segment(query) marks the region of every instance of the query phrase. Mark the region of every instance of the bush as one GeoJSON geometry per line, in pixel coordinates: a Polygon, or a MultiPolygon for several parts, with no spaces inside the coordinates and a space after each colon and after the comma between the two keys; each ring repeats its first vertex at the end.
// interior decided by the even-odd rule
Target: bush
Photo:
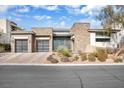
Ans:
{"type": "Polygon", "coordinates": [[[4,46],[0,46],[0,52],[4,52],[5,50],[4,46]]]}
{"type": "Polygon", "coordinates": [[[116,50],[112,48],[107,48],[106,50],[108,54],[112,54],[115,53],[116,50]]]}
{"type": "Polygon", "coordinates": [[[75,56],[74,57],[74,61],[78,61],[79,57],[77,55],[75,56]]]}
{"type": "Polygon", "coordinates": [[[57,48],[57,52],[63,55],[63,56],[70,57],[71,55],[71,54],[68,48],[67,48],[63,46],[60,46],[57,48]]]}
{"type": "Polygon", "coordinates": [[[86,61],[87,59],[87,54],[86,53],[82,53],[80,54],[81,58],[82,61],[86,61]]]}
{"type": "Polygon", "coordinates": [[[122,62],[124,61],[120,58],[115,58],[117,59],[114,59],[115,64],[116,63],[122,62]]]}
{"type": "Polygon", "coordinates": [[[93,62],[96,60],[96,53],[92,53],[88,54],[88,61],[93,62]]]}
{"type": "Polygon", "coordinates": [[[6,51],[11,51],[11,49],[10,44],[4,44],[5,50],[6,51]]]}
{"type": "Polygon", "coordinates": [[[11,44],[1,44],[0,42],[0,52],[5,52],[6,51],[7,52],[11,50],[10,45],[11,44]]]}
{"type": "Polygon", "coordinates": [[[106,61],[107,57],[108,57],[108,55],[105,49],[100,48],[96,48],[96,56],[98,60],[102,62],[106,61]]]}

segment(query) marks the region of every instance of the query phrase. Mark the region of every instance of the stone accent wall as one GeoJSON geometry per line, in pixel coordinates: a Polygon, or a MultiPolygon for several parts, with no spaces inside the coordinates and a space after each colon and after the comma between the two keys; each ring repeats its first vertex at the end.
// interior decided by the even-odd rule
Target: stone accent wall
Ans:
{"type": "Polygon", "coordinates": [[[75,23],[72,27],[70,31],[74,36],[73,50],[74,53],[78,53],[78,51],[80,51],[85,52],[85,51],[88,45],[89,47],[90,43],[90,33],[88,31],[89,27],[90,29],[90,24],[88,23],[75,23]]]}

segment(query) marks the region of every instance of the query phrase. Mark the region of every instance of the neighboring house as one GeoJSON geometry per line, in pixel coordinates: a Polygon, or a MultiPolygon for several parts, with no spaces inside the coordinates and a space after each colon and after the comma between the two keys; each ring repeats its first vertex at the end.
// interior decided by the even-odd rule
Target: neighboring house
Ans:
{"type": "Polygon", "coordinates": [[[0,43],[9,44],[10,44],[11,37],[10,39],[11,33],[12,31],[21,30],[18,26],[17,28],[17,24],[13,22],[6,19],[0,19],[0,43]]]}
{"type": "MultiPolygon", "coordinates": [[[[111,34],[108,34],[106,30],[104,29],[90,29],[90,24],[88,23],[76,23],[70,28],[72,29],[62,29],[46,28],[32,28],[32,31],[22,31],[24,30],[19,31],[15,31],[11,32],[11,51],[14,52],[51,52],[56,50],[58,46],[65,46],[71,50],[72,50],[72,52],[76,53],[79,51],[84,51],[88,50],[89,46],[102,47],[107,48],[105,47],[116,48],[118,47],[120,38],[118,34],[119,33],[122,31],[118,30],[113,30],[111,34]]],[[[122,36],[124,36],[123,34],[122,36]]]]}

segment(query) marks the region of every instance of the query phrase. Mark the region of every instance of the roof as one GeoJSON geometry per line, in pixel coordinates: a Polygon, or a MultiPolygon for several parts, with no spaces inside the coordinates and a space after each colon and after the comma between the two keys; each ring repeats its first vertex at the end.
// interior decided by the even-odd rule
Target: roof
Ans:
{"type": "MultiPolygon", "coordinates": [[[[89,32],[107,32],[107,29],[88,29],[89,32]]],[[[115,33],[121,31],[118,29],[112,29],[112,32],[115,33]]]]}
{"type": "Polygon", "coordinates": [[[22,30],[24,31],[15,31],[11,32],[12,35],[17,34],[36,34],[34,32],[30,31],[26,31],[22,30]]]}
{"type": "Polygon", "coordinates": [[[69,32],[71,30],[67,28],[53,28],[53,31],[56,32],[69,32]]]}

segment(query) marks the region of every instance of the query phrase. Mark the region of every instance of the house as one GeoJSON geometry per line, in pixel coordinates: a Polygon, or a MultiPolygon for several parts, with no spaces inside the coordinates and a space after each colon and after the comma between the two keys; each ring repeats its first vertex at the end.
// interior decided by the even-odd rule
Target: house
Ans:
{"type": "Polygon", "coordinates": [[[0,19],[0,43],[6,44],[10,44],[11,37],[10,39],[10,36],[12,35],[10,35],[12,31],[21,30],[21,28],[19,28],[15,22],[5,19],[0,19]]]}
{"type": "MultiPolygon", "coordinates": [[[[73,52],[76,53],[79,51],[84,51],[88,50],[89,46],[102,47],[106,48],[107,47],[112,48],[116,48],[119,46],[120,36],[117,34],[121,32],[120,30],[112,30],[112,33],[110,34],[108,34],[106,29],[90,29],[90,24],[88,23],[76,23],[69,29],[57,29],[49,27],[43,28],[35,27],[30,31],[22,31],[24,30],[16,31],[12,31],[11,34],[11,51],[14,52],[47,52],[51,52],[56,50],[58,46],[64,46],[68,48],[73,52]]],[[[123,33],[122,36],[124,36],[123,33]]]]}

